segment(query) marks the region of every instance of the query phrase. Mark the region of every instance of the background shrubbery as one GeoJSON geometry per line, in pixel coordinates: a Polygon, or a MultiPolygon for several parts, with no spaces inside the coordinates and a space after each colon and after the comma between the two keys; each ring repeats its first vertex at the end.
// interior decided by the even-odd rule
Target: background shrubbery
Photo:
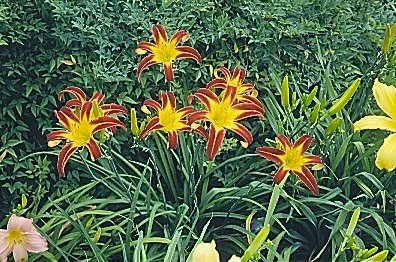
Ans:
{"type": "MultiPolygon", "coordinates": [[[[161,22],[170,33],[182,28],[191,34],[190,42],[201,54],[204,60],[198,65],[184,59],[176,64],[174,89],[181,99],[212,79],[213,70],[220,64],[232,68],[239,63],[248,73],[248,81],[256,86],[268,112],[264,121],[250,122],[256,142],[248,151],[273,139],[275,135],[284,132],[292,137],[307,131],[317,137],[316,153],[321,154],[328,167],[318,176],[324,197],[318,199],[305,194],[297,194],[289,185],[276,213],[284,228],[277,224],[272,233],[288,230],[282,247],[292,246],[295,258],[306,259],[313,256],[331,239],[327,250],[339,240],[329,233],[347,221],[347,214],[357,205],[364,206],[365,217],[360,227],[360,236],[368,246],[372,244],[396,254],[395,219],[395,174],[381,172],[373,166],[374,151],[380,147],[382,135],[370,133],[352,134],[350,122],[375,109],[369,108],[372,82],[377,75],[389,84],[396,84],[394,69],[381,67],[377,62],[385,24],[396,22],[395,3],[383,1],[311,1],[305,0],[257,1],[127,1],[89,0],[79,1],[45,0],[12,1],[2,0],[0,4],[0,154],[7,149],[7,155],[0,165],[0,221],[18,204],[22,193],[28,196],[30,213],[53,219],[45,227],[62,225],[53,215],[60,214],[74,216],[78,213],[85,224],[91,216],[98,225],[89,230],[95,233],[100,226],[106,241],[100,247],[111,245],[103,257],[119,260],[123,251],[117,244],[128,240],[124,234],[133,233],[131,238],[138,247],[143,244],[144,235],[169,239],[180,233],[181,239],[176,245],[181,259],[184,249],[194,244],[192,234],[198,236],[214,212],[214,218],[203,239],[216,238],[223,246],[223,252],[229,255],[247,245],[243,230],[246,216],[261,205],[266,208],[272,190],[270,177],[251,175],[251,171],[272,172],[265,161],[255,157],[246,157],[238,144],[230,138],[217,160],[213,185],[219,187],[211,193],[223,200],[219,203],[213,199],[197,204],[200,213],[195,215],[186,207],[193,204],[195,200],[179,198],[183,190],[167,198],[167,207],[153,175],[148,176],[149,182],[136,179],[139,175],[153,173],[154,168],[144,169],[149,153],[138,148],[122,147],[113,143],[114,151],[122,153],[126,159],[139,162],[138,171],[128,171],[128,164],[122,163],[118,166],[135,181],[130,189],[145,189],[135,202],[120,188],[121,196],[97,182],[90,182],[91,178],[81,164],[68,164],[67,180],[59,180],[54,168],[55,156],[46,154],[30,154],[48,150],[45,136],[56,122],[52,111],[63,103],[57,100],[57,93],[69,85],[79,86],[87,92],[102,91],[109,101],[118,102],[129,108],[139,108],[145,98],[156,97],[159,89],[167,89],[159,66],[145,71],[140,84],[136,80],[137,63],[141,58],[134,52],[138,41],[151,39],[151,26],[161,22]],[[340,116],[343,120],[341,131],[334,135],[325,135],[330,119],[308,126],[315,105],[338,98],[348,85],[357,77],[364,77],[358,93],[340,116]],[[279,91],[282,78],[286,73],[298,101],[318,85],[318,94],[311,106],[299,105],[289,112],[279,106],[279,91]],[[133,227],[122,222],[127,216],[138,219],[133,227]],[[147,202],[141,199],[154,188],[147,202]],[[178,220],[181,214],[188,215],[186,220],[178,220]],[[221,162],[240,156],[240,160],[221,162]],[[157,215],[156,209],[169,215],[157,215]],[[231,226],[224,223],[228,219],[233,222],[231,226]],[[131,205],[138,208],[131,214],[131,205]],[[71,64],[71,55],[77,60],[71,64]]],[[[169,153],[159,148],[166,146],[157,135],[148,145],[154,150],[158,173],[180,174],[179,183],[183,183],[183,165],[177,161],[183,152],[169,153]]],[[[70,229],[71,233],[57,244],[73,257],[93,257],[87,250],[94,245],[80,230],[70,229]],[[81,236],[81,245],[68,243],[76,235],[81,236]]],[[[118,143],[132,144],[132,135],[119,132],[117,136],[118,143]]],[[[160,254],[168,247],[153,245],[146,254],[160,254]]],[[[192,169],[200,157],[192,153],[189,165],[192,169]]],[[[166,192],[169,181],[162,177],[166,192]]],[[[73,228],[79,228],[79,222],[72,222],[73,228]]],[[[257,216],[264,216],[262,209],[257,216]]],[[[61,253],[54,248],[53,254],[61,253]]],[[[93,248],[93,254],[100,252],[93,248]]]]}

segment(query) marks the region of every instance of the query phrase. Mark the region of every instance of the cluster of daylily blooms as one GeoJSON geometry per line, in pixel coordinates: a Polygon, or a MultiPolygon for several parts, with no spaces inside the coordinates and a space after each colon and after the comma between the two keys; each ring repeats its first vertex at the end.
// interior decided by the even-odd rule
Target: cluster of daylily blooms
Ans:
{"type": "MultiPolygon", "coordinates": [[[[185,131],[194,132],[207,140],[207,147],[206,151],[208,160],[213,160],[218,152],[226,135],[226,130],[230,130],[243,138],[242,146],[247,147],[252,143],[253,137],[250,131],[239,122],[250,117],[264,118],[264,108],[262,104],[257,98],[257,91],[253,85],[244,83],[246,72],[237,66],[232,73],[226,68],[221,66],[215,73],[215,79],[209,82],[205,88],[200,88],[192,95],[188,97],[189,104],[196,98],[201,105],[201,110],[195,110],[193,106],[187,106],[177,109],[177,102],[173,92],[159,92],[159,102],[149,99],[143,102],[142,111],[146,113],[150,113],[149,107],[155,111],[156,116],[152,117],[140,134],[139,138],[143,139],[154,131],[162,131],[168,134],[168,148],[175,149],[178,143],[178,132],[185,131]]],[[[64,167],[69,158],[81,147],[87,147],[93,161],[102,155],[94,134],[100,131],[110,133],[115,131],[116,126],[125,129],[125,125],[116,117],[121,114],[127,114],[127,110],[122,106],[114,104],[102,104],[105,95],[96,92],[91,99],[87,101],[85,92],[76,87],[69,87],[60,93],[59,100],[67,93],[71,94],[73,98],[65,103],[61,110],[54,112],[64,129],[51,132],[48,136],[48,140],[50,147],[59,144],[60,140],[67,140],[66,144],[60,152],[57,165],[60,176],[65,176],[64,167]]],[[[310,164],[321,164],[320,158],[316,156],[308,156],[304,154],[313,140],[307,135],[300,138],[293,147],[285,136],[281,134],[278,138],[284,151],[275,148],[261,147],[257,149],[257,153],[270,161],[278,163],[281,167],[274,177],[274,182],[280,183],[288,171],[292,171],[314,194],[318,194],[319,190],[315,178],[306,166],[310,164]]],[[[152,53],[143,59],[138,66],[138,79],[140,79],[142,70],[154,64],[162,63],[164,68],[166,81],[173,81],[174,77],[172,65],[175,60],[189,57],[199,63],[201,58],[198,52],[191,47],[177,45],[182,41],[186,42],[189,38],[185,31],[177,31],[169,41],[165,29],[160,25],[155,25],[152,30],[155,43],[143,42],[138,45],[137,53],[142,54],[148,52],[152,53]]]]}

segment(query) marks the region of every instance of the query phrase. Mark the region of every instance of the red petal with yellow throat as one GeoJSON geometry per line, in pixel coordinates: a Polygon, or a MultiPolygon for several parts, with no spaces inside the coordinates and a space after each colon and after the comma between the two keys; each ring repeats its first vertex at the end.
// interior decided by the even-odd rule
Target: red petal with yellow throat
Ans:
{"type": "Polygon", "coordinates": [[[170,41],[175,46],[177,46],[183,38],[187,36],[188,38],[188,34],[183,30],[181,30],[177,31],[172,37],[170,41]]]}
{"type": "Polygon", "coordinates": [[[55,114],[62,126],[69,130],[71,130],[70,129],[74,123],[79,122],[79,120],[78,118],[69,107],[63,107],[59,110],[61,111],[54,111],[55,114]]]}
{"type": "Polygon", "coordinates": [[[235,128],[232,128],[231,130],[236,133],[244,139],[249,146],[253,141],[253,137],[251,133],[246,127],[239,123],[233,123],[235,124],[235,128]]]}
{"type": "Polygon", "coordinates": [[[305,162],[306,160],[305,165],[316,164],[321,164],[323,163],[320,157],[314,155],[310,155],[308,156],[304,156],[305,162]]]}
{"type": "Polygon", "coordinates": [[[302,168],[302,172],[292,171],[308,188],[313,194],[317,195],[319,194],[319,190],[318,185],[314,177],[311,172],[307,167],[303,166],[302,168]]]}
{"type": "Polygon", "coordinates": [[[47,135],[47,141],[56,140],[67,139],[67,137],[70,133],[70,132],[62,130],[57,130],[52,132],[47,135]]]}
{"type": "Polygon", "coordinates": [[[290,148],[292,146],[291,143],[288,138],[284,135],[280,135],[275,139],[280,142],[284,149],[286,148],[290,148]]]}
{"type": "Polygon", "coordinates": [[[196,49],[193,48],[188,46],[179,46],[175,48],[178,52],[178,54],[176,57],[176,59],[185,59],[187,58],[195,60],[198,64],[200,62],[201,58],[201,56],[196,49]]]}
{"type": "Polygon", "coordinates": [[[85,103],[86,99],[86,95],[83,90],[80,89],[80,88],[73,86],[69,86],[71,87],[68,87],[64,90],[59,93],[58,98],[60,101],[66,93],[72,94],[76,98],[82,103],[85,103]]]}
{"type": "Polygon", "coordinates": [[[142,132],[139,137],[139,139],[142,139],[148,135],[152,132],[158,130],[159,130],[164,127],[159,123],[159,118],[157,117],[155,117],[151,119],[142,132]]]}
{"type": "Polygon", "coordinates": [[[197,121],[207,119],[206,115],[207,115],[208,112],[206,111],[195,111],[197,112],[193,112],[189,117],[189,119],[188,123],[191,124],[197,121]]]}
{"type": "MultiPolygon", "coordinates": [[[[144,101],[143,105],[153,108],[157,113],[161,108],[161,105],[156,101],[151,99],[148,99],[144,101]]],[[[148,111],[147,113],[149,113],[148,111]]]]}
{"type": "Polygon", "coordinates": [[[227,88],[227,84],[226,80],[225,80],[221,78],[217,78],[219,79],[215,79],[211,81],[207,84],[206,88],[210,89],[215,88],[225,89],[227,88]]]}
{"type": "Polygon", "coordinates": [[[154,59],[154,55],[152,54],[151,54],[142,59],[138,65],[137,76],[138,81],[140,81],[140,78],[142,71],[150,66],[158,63],[159,62],[154,59]]]}
{"type": "Polygon", "coordinates": [[[265,117],[263,115],[263,109],[252,103],[243,103],[245,102],[237,104],[233,107],[239,111],[239,115],[236,117],[235,121],[239,121],[246,118],[253,117],[257,116],[257,117],[261,118],[265,117]]]}
{"type": "Polygon", "coordinates": [[[224,129],[216,130],[211,124],[209,131],[207,146],[207,157],[210,161],[214,159],[222,143],[225,136],[225,131],[224,129]]]}
{"type": "Polygon", "coordinates": [[[201,103],[203,103],[205,107],[209,110],[211,109],[211,103],[220,103],[219,99],[218,98],[215,93],[214,94],[211,90],[204,88],[199,88],[196,93],[195,95],[201,103]]]}
{"type": "Polygon", "coordinates": [[[92,137],[86,145],[87,148],[90,154],[92,162],[93,161],[94,161],[100,157],[101,156],[101,152],[99,147],[93,138],[92,137]]]}
{"type": "Polygon", "coordinates": [[[282,165],[275,174],[273,178],[273,182],[277,184],[280,184],[286,176],[288,172],[288,170],[285,170],[282,165]]]}
{"type": "Polygon", "coordinates": [[[311,136],[307,135],[303,135],[295,142],[294,147],[302,147],[302,154],[306,152],[309,147],[312,143],[313,142],[313,138],[311,136]]]}
{"type": "Polygon", "coordinates": [[[101,107],[101,109],[104,115],[107,116],[105,115],[122,114],[128,114],[128,112],[126,108],[120,105],[113,103],[109,104],[103,104],[101,107]]]}
{"type": "Polygon", "coordinates": [[[173,93],[171,92],[162,92],[160,93],[160,97],[162,104],[162,109],[166,108],[169,104],[173,110],[174,109],[176,108],[176,99],[173,93]]]}
{"type": "Polygon", "coordinates": [[[94,94],[89,101],[91,102],[96,101],[97,103],[101,103],[105,97],[102,93],[98,92],[95,92],[94,94]]]}
{"type": "Polygon", "coordinates": [[[72,154],[74,154],[78,148],[74,143],[68,143],[62,148],[58,156],[57,167],[60,178],[65,176],[65,172],[64,169],[66,164],[70,158],[72,154]]]}
{"type": "Polygon", "coordinates": [[[178,139],[177,132],[175,131],[170,131],[172,132],[168,132],[168,142],[167,147],[170,149],[176,149],[178,143],[178,139]]]}
{"type": "Polygon", "coordinates": [[[170,82],[174,80],[174,74],[173,69],[172,62],[165,62],[167,63],[163,63],[164,71],[165,78],[167,82],[170,82]]]}
{"type": "Polygon", "coordinates": [[[224,76],[226,80],[230,80],[231,78],[231,73],[228,68],[224,67],[225,66],[221,66],[218,68],[218,72],[219,70],[224,76]]]}
{"type": "Polygon", "coordinates": [[[73,99],[66,101],[65,106],[66,107],[71,107],[69,108],[76,107],[80,107],[82,106],[82,102],[78,99],[73,99]]]}
{"type": "Polygon", "coordinates": [[[185,107],[184,107],[176,111],[176,112],[181,114],[181,118],[182,118],[193,113],[194,112],[194,108],[191,106],[187,106],[185,107]]]}
{"type": "Polygon", "coordinates": [[[168,42],[168,39],[167,34],[163,26],[161,25],[154,25],[152,31],[155,43],[158,44],[162,41],[167,42],[168,42]]]}
{"type": "Polygon", "coordinates": [[[153,51],[156,46],[155,44],[148,42],[142,41],[144,42],[140,42],[138,45],[138,48],[142,49],[146,51],[148,51],[152,53],[153,53],[153,51]]]}
{"type": "Polygon", "coordinates": [[[94,127],[92,134],[96,134],[95,133],[104,129],[116,127],[120,127],[126,130],[126,128],[124,124],[120,121],[119,120],[109,116],[103,116],[93,119],[90,123],[89,121],[89,125],[93,125],[94,127]]]}
{"type": "Polygon", "coordinates": [[[282,164],[281,155],[282,157],[285,153],[282,151],[278,149],[269,147],[260,147],[256,149],[256,153],[263,157],[269,161],[274,162],[280,164],[282,164]]]}

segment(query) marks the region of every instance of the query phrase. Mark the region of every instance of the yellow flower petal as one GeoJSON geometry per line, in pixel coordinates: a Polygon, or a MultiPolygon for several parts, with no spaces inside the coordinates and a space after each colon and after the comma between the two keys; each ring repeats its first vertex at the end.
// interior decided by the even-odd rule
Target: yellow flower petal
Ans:
{"type": "Polygon", "coordinates": [[[241,262],[241,258],[234,255],[233,255],[228,262],[241,262]]]}
{"type": "Polygon", "coordinates": [[[147,52],[147,51],[140,48],[137,48],[135,51],[136,53],[140,55],[148,53],[147,52]]]}
{"type": "Polygon", "coordinates": [[[354,130],[357,131],[367,129],[379,129],[386,130],[394,132],[396,132],[396,119],[392,119],[388,117],[382,116],[367,116],[354,123],[354,130]]]}
{"type": "Polygon", "coordinates": [[[192,262],[220,262],[220,258],[218,253],[216,249],[216,245],[214,240],[213,239],[211,243],[204,243],[204,242],[197,245],[192,256],[192,262]]]}
{"type": "Polygon", "coordinates": [[[380,82],[376,79],[373,86],[373,93],[376,99],[378,106],[389,116],[394,119],[396,119],[396,88],[393,86],[389,86],[380,82]]]}
{"type": "Polygon", "coordinates": [[[61,140],[50,140],[52,141],[48,141],[48,147],[54,147],[61,143],[63,141],[61,140]]]}
{"type": "Polygon", "coordinates": [[[379,169],[385,169],[390,172],[396,168],[396,157],[395,159],[396,151],[396,134],[392,134],[385,139],[383,144],[380,148],[377,154],[376,163],[375,161],[376,165],[379,169]]]}

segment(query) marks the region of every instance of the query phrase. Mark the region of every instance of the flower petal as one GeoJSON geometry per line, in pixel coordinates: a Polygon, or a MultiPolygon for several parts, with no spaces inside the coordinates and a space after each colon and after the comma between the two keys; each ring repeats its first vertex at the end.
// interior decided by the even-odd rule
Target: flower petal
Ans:
{"type": "Polygon", "coordinates": [[[15,244],[13,250],[13,254],[15,262],[21,262],[23,258],[26,261],[28,257],[27,251],[22,244],[15,244]]]}
{"type": "Polygon", "coordinates": [[[302,168],[302,172],[299,172],[295,170],[293,170],[293,172],[308,188],[313,194],[317,195],[319,194],[319,190],[318,185],[315,178],[311,172],[307,167],[303,166],[302,168]]]}
{"type": "Polygon", "coordinates": [[[225,80],[227,81],[231,79],[231,73],[228,68],[224,67],[225,66],[220,66],[217,70],[221,72],[224,76],[225,80]]]}
{"type": "Polygon", "coordinates": [[[142,71],[152,65],[160,63],[158,61],[154,59],[154,55],[152,54],[143,58],[138,65],[137,76],[138,82],[140,82],[140,78],[142,71]]]}
{"type": "Polygon", "coordinates": [[[277,163],[282,163],[281,156],[282,156],[286,153],[278,149],[270,147],[258,147],[255,152],[269,161],[277,163]]]}
{"type": "Polygon", "coordinates": [[[192,131],[202,137],[203,139],[208,140],[208,135],[204,128],[200,125],[197,126],[193,128],[192,127],[192,131]]]}
{"type": "Polygon", "coordinates": [[[92,102],[87,102],[85,103],[84,103],[81,109],[80,116],[81,119],[85,118],[85,119],[89,120],[91,116],[93,106],[92,102]]]}
{"type": "Polygon", "coordinates": [[[59,121],[62,126],[69,130],[74,123],[79,122],[79,120],[78,118],[69,107],[63,107],[58,111],[55,110],[54,112],[59,121]]]}
{"type": "Polygon", "coordinates": [[[161,100],[162,104],[162,109],[166,108],[169,104],[171,108],[174,109],[176,108],[176,99],[173,93],[171,92],[161,92],[160,95],[161,100]]]}
{"type": "Polygon", "coordinates": [[[68,143],[62,148],[58,156],[57,165],[58,172],[60,177],[64,177],[65,176],[65,172],[64,169],[67,162],[71,156],[71,155],[75,153],[78,148],[74,143],[68,143]]]}
{"type": "Polygon", "coordinates": [[[79,88],[74,86],[69,86],[71,87],[68,87],[64,90],[59,93],[58,96],[59,101],[61,101],[63,97],[66,93],[70,93],[71,94],[81,102],[81,104],[85,103],[86,99],[86,95],[83,90],[79,88]]]}
{"type": "Polygon", "coordinates": [[[154,110],[158,112],[161,108],[161,106],[157,101],[150,99],[146,99],[148,100],[145,100],[143,104],[146,106],[153,108],[154,110]]]}
{"type": "Polygon", "coordinates": [[[273,178],[273,182],[277,184],[280,184],[283,180],[287,174],[289,170],[285,170],[283,166],[281,166],[275,174],[273,178]]]}
{"type": "Polygon", "coordinates": [[[86,145],[87,148],[90,154],[92,161],[94,161],[100,157],[101,155],[101,151],[99,147],[93,138],[92,137],[86,145]]]}
{"type": "Polygon", "coordinates": [[[304,154],[312,143],[313,142],[313,138],[311,136],[307,135],[303,135],[297,140],[293,146],[294,148],[298,147],[302,147],[301,154],[304,154]]]}
{"type": "Polygon", "coordinates": [[[172,37],[170,41],[173,46],[177,46],[183,38],[189,37],[188,36],[188,35],[184,30],[180,30],[176,32],[172,37]]]}
{"type": "Polygon", "coordinates": [[[320,157],[318,156],[312,155],[308,155],[310,156],[304,156],[305,161],[304,165],[315,164],[321,164],[323,163],[320,157]]]}
{"type": "Polygon", "coordinates": [[[394,119],[396,119],[396,87],[392,86],[389,86],[380,82],[376,79],[373,85],[373,93],[379,107],[389,116],[394,119]]]}
{"type": "Polygon", "coordinates": [[[70,132],[69,131],[61,130],[57,130],[52,132],[47,135],[47,141],[49,142],[54,140],[58,140],[67,139],[70,134],[70,132]]]}
{"type": "Polygon", "coordinates": [[[98,92],[95,92],[94,94],[89,101],[92,102],[96,101],[97,103],[101,103],[105,97],[102,93],[98,92]]]}
{"type": "Polygon", "coordinates": [[[206,108],[210,110],[211,108],[211,103],[220,103],[219,99],[218,98],[215,93],[208,89],[204,88],[199,88],[196,93],[195,95],[201,103],[203,103],[206,108]]]}
{"type": "Polygon", "coordinates": [[[34,253],[44,252],[44,251],[48,250],[48,244],[45,238],[43,237],[37,232],[38,233],[25,233],[24,235],[26,240],[24,246],[27,251],[34,253]]]}
{"type": "Polygon", "coordinates": [[[391,134],[391,135],[387,137],[384,141],[383,145],[380,148],[377,154],[376,163],[375,161],[376,165],[379,169],[385,169],[389,172],[395,169],[396,167],[396,134],[391,134]]]}
{"type": "Polygon", "coordinates": [[[181,114],[180,118],[182,118],[188,115],[189,115],[194,112],[194,108],[191,106],[188,106],[184,107],[176,111],[176,113],[181,114]]]}
{"type": "Polygon", "coordinates": [[[368,129],[378,129],[387,130],[392,132],[396,132],[396,119],[392,119],[388,117],[382,116],[367,116],[354,123],[354,130],[356,131],[368,129]]]}
{"type": "Polygon", "coordinates": [[[66,107],[80,107],[82,106],[82,102],[78,99],[73,99],[66,101],[65,106],[66,107]]]}
{"type": "Polygon", "coordinates": [[[284,149],[292,147],[291,146],[291,144],[289,140],[286,136],[282,134],[283,135],[280,135],[275,139],[280,142],[284,149]]]}
{"type": "Polygon", "coordinates": [[[22,232],[30,232],[30,231],[32,227],[34,228],[33,224],[33,220],[31,219],[26,218],[17,216],[14,213],[9,219],[7,226],[7,230],[9,231],[12,230],[18,230],[22,232]]]}
{"type": "Polygon", "coordinates": [[[168,42],[168,39],[167,34],[163,26],[161,25],[154,25],[152,31],[153,34],[155,43],[157,44],[161,42],[168,42]]]}
{"type": "Polygon", "coordinates": [[[211,124],[209,131],[207,146],[207,156],[208,160],[213,160],[215,157],[222,143],[225,136],[225,131],[224,129],[216,130],[214,126],[212,125],[211,124]]]}
{"type": "Polygon", "coordinates": [[[138,49],[140,49],[151,52],[152,54],[153,52],[153,51],[156,46],[155,44],[148,42],[142,41],[144,42],[140,42],[138,45],[138,49]]]}
{"type": "Polygon", "coordinates": [[[142,132],[139,137],[139,139],[142,139],[148,135],[152,132],[160,129],[164,127],[159,123],[159,118],[157,117],[155,117],[151,119],[142,132]]]}
{"type": "MultiPolygon", "coordinates": [[[[8,242],[8,231],[3,229],[0,229],[0,262],[1,260],[1,253],[3,253],[6,249],[7,251],[8,245],[9,247],[8,242]]],[[[9,255],[8,253],[7,257],[9,255]]]]}
{"type": "Polygon", "coordinates": [[[179,46],[175,48],[178,52],[178,54],[176,57],[176,59],[182,59],[189,58],[194,60],[198,63],[200,62],[201,58],[201,57],[197,50],[191,47],[187,46],[179,46]]]}
{"type": "Polygon", "coordinates": [[[111,104],[103,104],[101,107],[101,109],[103,113],[105,116],[115,114],[128,114],[128,113],[127,109],[123,106],[113,103],[109,103],[111,104]]]}
{"type": "Polygon", "coordinates": [[[89,124],[95,126],[92,132],[92,134],[94,134],[99,131],[105,129],[115,127],[120,127],[126,130],[126,128],[124,124],[119,120],[109,116],[101,116],[103,117],[98,117],[92,120],[89,124]]]}
{"type": "Polygon", "coordinates": [[[208,112],[206,111],[195,111],[197,112],[193,112],[189,117],[188,123],[191,124],[197,121],[207,119],[207,117],[206,116],[208,112]]]}
{"type": "Polygon", "coordinates": [[[167,82],[170,82],[174,80],[174,74],[173,69],[172,62],[165,62],[167,63],[163,63],[164,71],[165,78],[167,82]]]}
{"type": "Polygon", "coordinates": [[[176,149],[178,143],[178,139],[177,132],[173,131],[169,131],[171,132],[168,132],[168,142],[167,147],[170,149],[176,149]]]}
{"type": "Polygon", "coordinates": [[[231,128],[232,132],[233,131],[243,138],[249,146],[253,141],[253,137],[251,133],[246,127],[239,123],[235,122],[235,124],[234,122],[235,128],[231,128]]]}
{"type": "Polygon", "coordinates": [[[227,83],[224,79],[218,78],[220,79],[215,79],[209,82],[206,87],[207,88],[209,89],[216,88],[226,89],[227,87],[227,83]]]}

